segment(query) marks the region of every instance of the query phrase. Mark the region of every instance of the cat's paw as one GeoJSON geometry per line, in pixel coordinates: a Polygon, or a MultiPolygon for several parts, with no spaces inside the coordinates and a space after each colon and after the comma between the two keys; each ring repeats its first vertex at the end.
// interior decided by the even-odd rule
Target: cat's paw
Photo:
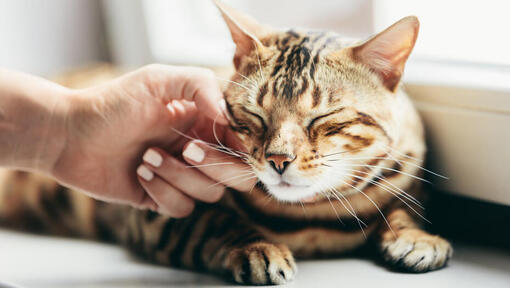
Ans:
{"type": "Polygon", "coordinates": [[[453,253],[453,249],[448,241],[438,236],[428,234],[427,232],[417,229],[407,229],[399,231],[396,238],[385,240],[381,243],[381,247],[384,259],[398,268],[406,271],[419,273],[439,269],[445,266],[453,253]]]}
{"type": "Polygon", "coordinates": [[[227,257],[226,268],[231,272],[233,277],[236,282],[244,284],[260,285],[269,284],[284,284],[290,282],[294,277],[297,271],[297,267],[294,259],[290,251],[287,246],[260,242],[246,245],[246,246],[232,250],[227,257]]]}

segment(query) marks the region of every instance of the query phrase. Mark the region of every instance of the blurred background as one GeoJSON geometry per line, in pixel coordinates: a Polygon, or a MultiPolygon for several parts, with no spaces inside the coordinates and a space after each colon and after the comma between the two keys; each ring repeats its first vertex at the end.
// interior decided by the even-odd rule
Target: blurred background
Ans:
{"type": "MultiPolygon", "coordinates": [[[[155,62],[201,65],[230,65],[233,49],[228,32],[217,10],[209,0],[5,0],[0,0],[0,33],[2,40],[0,47],[0,62],[2,66],[39,74],[48,75],[100,61],[109,61],[122,66],[135,66],[155,62]]],[[[510,7],[508,1],[488,0],[484,1],[440,0],[423,1],[415,0],[326,0],[320,1],[274,0],[226,0],[225,2],[253,16],[261,22],[280,28],[291,27],[306,27],[336,31],[347,36],[364,38],[383,29],[402,17],[408,15],[417,15],[422,23],[420,34],[412,59],[439,62],[501,66],[510,65],[510,41],[505,35],[510,24],[510,18],[506,14],[510,7]]]]}

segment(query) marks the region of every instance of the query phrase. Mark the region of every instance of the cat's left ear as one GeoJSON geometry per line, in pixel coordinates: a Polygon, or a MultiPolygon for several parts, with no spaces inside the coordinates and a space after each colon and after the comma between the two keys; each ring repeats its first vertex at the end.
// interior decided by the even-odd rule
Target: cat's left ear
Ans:
{"type": "Polygon", "coordinates": [[[258,40],[269,33],[269,29],[265,26],[259,24],[256,20],[249,16],[241,13],[229,6],[218,0],[214,0],[215,5],[218,7],[231,33],[233,41],[236,45],[236,51],[234,57],[234,64],[237,69],[242,58],[250,54],[255,49],[261,49],[265,46],[258,40]]]}
{"type": "Polygon", "coordinates": [[[393,92],[396,90],[404,69],[405,64],[413,48],[418,35],[419,22],[416,16],[409,16],[400,20],[385,30],[358,46],[351,48],[353,60],[363,63],[371,68],[374,72],[380,76],[386,88],[393,92]]]}

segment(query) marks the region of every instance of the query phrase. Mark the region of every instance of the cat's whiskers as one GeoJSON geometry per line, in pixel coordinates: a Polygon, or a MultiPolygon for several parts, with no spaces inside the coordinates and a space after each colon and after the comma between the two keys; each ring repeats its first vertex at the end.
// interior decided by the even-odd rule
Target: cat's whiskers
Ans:
{"type": "Polygon", "coordinates": [[[307,215],[306,210],[302,201],[300,200],[297,201],[300,203],[300,204],[302,208],[304,216],[305,216],[305,219],[308,218],[307,215]]]}
{"type": "Polygon", "coordinates": [[[386,145],[382,143],[377,143],[380,145],[389,150],[390,150],[395,153],[404,158],[411,159],[420,162],[424,161],[423,160],[418,158],[413,157],[401,152],[394,148],[386,145]]]}
{"type": "Polygon", "coordinates": [[[246,86],[238,82],[232,80],[219,77],[216,76],[216,79],[227,82],[234,84],[250,92],[254,92],[254,90],[253,89],[246,86]]]}
{"type": "MultiPolygon", "coordinates": [[[[337,218],[342,225],[345,225],[343,221],[341,219],[336,209],[331,201],[330,197],[328,196],[330,195],[325,195],[325,196],[328,200],[333,210],[336,215],[337,218]]],[[[301,204],[301,201],[300,202],[301,204]]]]}
{"type": "Polygon", "coordinates": [[[334,159],[329,159],[326,161],[334,161],[355,160],[370,160],[374,159],[383,160],[389,160],[394,161],[400,164],[404,163],[417,168],[426,172],[434,175],[444,179],[450,179],[447,177],[427,169],[421,166],[409,161],[401,160],[395,158],[391,156],[390,157],[392,158],[386,157],[364,157],[350,158],[350,157],[334,159]]]}
{"type": "Polygon", "coordinates": [[[207,142],[203,140],[196,138],[194,138],[172,127],[171,128],[172,130],[183,137],[187,138],[187,139],[196,141],[205,145],[206,145],[212,149],[235,157],[243,159],[244,155],[246,155],[244,152],[238,151],[234,149],[226,147],[222,147],[213,143],[207,142]]]}
{"type": "Polygon", "coordinates": [[[369,200],[374,206],[378,211],[379,213],[383,218],[383,219],[387,225],[390,230],[394,235],[396,238],[396,234],[389,223],[386,217],[382,211],[379,207],[367,194],[357,187],[346,182],[342,180],[340,180],[340,181],[356,190],[369,200]]]}
{"type": "MultiPolygon", "coordinates": [[[[416,205],[423,209],[425,209],[424,208],[418,200],[397,186],[383,178],[384,177],[379,177],[378,175],[374,175],[374,178],[376,178],[389,184],[399,191],[404,197],[416,205]]],[[[345,165],[336,165],[332,167],[335,168],[342,168],[343,170],[354,171],[352,172],[362,173],[367,175],[371,175],[372,174],[366,172],[355,169],[346,169],[346,167],[351,167],[353,166],[345,165]]],[[[328,166],[331,167],[333,166],[328,166]]]]}
{"type": "Polygon", "coordinates": [[[258,83],[255,81],[249,78],[237,71],[236,73],[248,81],[255,87],[257,87],[258,83]]]}
{"type": "Polygon", "coordinates": [[[208,186],[207,189],[214,187],[218,185],[225,185],[229,184],[230,183],[227,183],[240,178],[243,180],[240,182],[235,184],[239,184],[243,182],[254,178],[257,177],[253,171],[249,171],[226,179],[222,179],[222,180],[217,182],[213,184],[208,186]]]}
{"type": "Polygon", "coordinates": [[[273,198],[273,197],[269,192],[264,199],[264,202],[261,207],[264,208],[270,203],[273,198]]]}
{"type": "Polygon", "coordinates": [[[354,208],[348,199],[334,187],[332,185],[326,184],[327,188],[327,192],[330,192],[343,206],[349,213],[352,216],[358,221],[359,221],[366,227],[368,226],[358,217],[356,212],[354,208]],[[351,210],[348,209],[343,202],[339,197],[342,197],[347,203],[351,210]]]}
{"type": "MultiPolygon", "coordinates": [[[[383,181],[396,189],[410,201],[414,204],[418,206],[422,209],[424,209],[424,208],[418,200],[408,193],[389,181],[388,182],[385,178],[375,175],[374,174],[374,178],[383,181]]],[[[371,175],[370,173],[362,171],[355,169],[344,169],[346,170],[367,175],[367,177],[371,175]]],[[[378,183],[378,184],[383,185],[383,184],[378,183]]],[[[386,185],[383,186],[387,187],[386,185]]]]}
{"type": "Polygon", "coordinates": [[[378,168],[384,170],[386,170],[401,174],[415,179],[418,180],[431,184],[431,182],[423,178],[395,169],[377,165],[361,164],[346,164],[342,163],[341,166],[342,167],[361,167],[378,168]]]}
{"type": "Polygon", "coordinates": [[[335,188],[332,186],[330,186],[330,190],[329,190],[333,196],[337,199],[348,213],[355,218],[361,230],[365,237],[366,237],[365,231],[364,230],[362,226],[368,227],[368,225],[359,218],[354,208],[348,199],[343,195],[335,188]],[[352,210],[353,211],[349,210],[340,197],[341,197],[346,200],[346,201],[348,205],[352,210]]]}
{"type": "MultiPolygon", "coordinates": [[[[249,180],[255,179],[258,178],[256,175],[253,175],[253,176],[245,178],[239,179],[236,180],[236,183],[230,184],[233,185],[238,185],[249,180]]],[[[232,181],[231,179],[230,181],[232,181]]]]}
{"type": "Polygon", "coordinates": [[[208,164],[194,165],[190,165],[184,166],[187,168],[198,168],[214,166],[228,165],[232,165],[236,163],[232,162],[224,162],[222,163],[212,163],[208,164]]]}
{"type": "Polygon", "coordinates": [[[388,151],[392,152],[398,155],[403,158],[412,160],[415,162],[419,163],[423,163],[423,161],[425,160],[414,157],[408,155],[398,150],[397,149],[387,145],[382,142],[378,142],[377,145],[381,145],[384,150],[386,155],[392,159],[400,164],[402,162],[418,168],[424,171],[436,176],[447,180],[449,179],[448,177],[427,169],[411,161],[405,161],[397,159],[390,153],[386,152],[388,151]]]}
{"type": "MultiPolygon", "coordinates": [[[[389,157],[359,157],[353,158],[355,157],[350,157],[335,159],[327,159],[327,161],[353,160],[365,160],[363,159],[372,160],[370,159],[392,160],[398,162],[399,164],[403,163],[408,164],[433,175],[447,180],[449,178],[436,172],[430,170],[425,168],[424,167],[410,161],[401,160],[397,159],[388,152],[389,151],[393,152],[404,158],[414,160],[414,161],[422,164],[423,160],[418,158],[413,157],[401,152],[396,149],[385,144],[380,141],[373,145],[382,146],[382,152],[386,155],[389,157]]],[[[347,150],[328,154],[321,155],[325,158],[333,156],[350,152],[354,152],[364,148],[360,148],[356,149],[347,150]]]]}
{"type": "MultiPolygon", "coordinates": [[[[403,190],[399,188],[390,182],[379,176],[375,175],[374,177],[381,180],[386,182],[386,183],[390,184],[394,187],[399,190],[403,196],[404,197],[416,205],[417,205],[421,208],[424,209],[420,202],[415,198],[414,197],[403,190]]],[[[358,169],[345,169],[345,167],[358,167],[361,165],[338,165],[334,167],[337,168],[341,168],[347,170],[365,174],[370,176],[370,173],[365,172],[357,170],[358,169]]],[[[409,176],[410,174],[405,173],[409,176]]],[[[380,183],[375,182],[379,185],[380,183]]],[[[352,176],[354,175],[349,175],[352,176]]]]}
{"type": "MultiPolygon", "coordinates": [[[[219,113],[214,120],[212,128],[213,131],[213,135],[216,141],[222,149],[231,151],[234,150],[230,148],[225,146],[219,139],[219,138],[217,135],[216,128],[217,120],[219,116],[219,113]]],[[[245,157],[249,156],[245,153],[240,151],[236,151],[236,153],[241,155],[245,157]]]]}
{"type": "MultiPolygon", "coordinates": [[[[368,182],[379,187],[385,191],[393,195],[394,196],[402,202],[422,219],[429,223],[432,223],[427,219],[422,215],[422,214],[417,211],[408,203],[403,199],[396,193],[388,188],[388,187],[369,179],[367,178],[369,177],[363,177],[352,174],[345,174],[348,176],[368,182]]],[[[419,205],[423,210],[423,206],[420,205],[413,202],[413,204],[419,205]]],[[[357,171],[360,172],[362,171],[357,171]]]]}
{"type": "MultiPolygon", "coordinates": [[[[362,177],[352,174],[345,174],[348,176],[362,180],[373,184],[377,186],[391,194],[400,200],[422,219],[430,223],[430,221],[417,211],[408,203],[400,197],[396,191],[387,186],[367,178],[371,174],[369,173],[355,169],[346,169],[347,170],[367,175],[367,177],[362,177]]],[[[420,202],[411,195],[401,189],[385,179],[376,175],[375,174],[375,178],[379,179],[386,182],[386,183],[390,184],[401,192],[401,195],[409,201],[423,209],[424,209],[420,202]]],[[[352,165],[348,164],[346,165],[337,165],[334,167],[341,167],[343,168],[348,167],[365,166],[363,165],[352,165]]],[[[343,181],[344,183],[361,192],[360,189],[343,181]]],[[[358,157],[361,159],[375,159],[372,157],[358,157]]],[[[384,168],[384,167],[372,165],[368,165],[370,166],[384,168]]],[[[378,157],[384,159],[391,160],[393,159],[388,158],[378,157]]],[[[340,159],[342,160],[355,159],[353,158],[340,159]]],[[[368,196],[364,192],[363,194],[370,200],[368,196]]],[[[396,171],[398,170],[392,169],[396,171]]],[[[375,203],[372,204],[376,205],[375,203]]]]}
{"type": "Polygon", "coordinates": [[[336,152],[328,154],[326,154],[320,155],[325,158],[330,157],[336,155],[352,152],[357,151],[362,149],[364,148],[355,148],[357,149],[343,150],[345,151],[336,152]]]}
{"type": "Polygon", "coordinates": [[[252,194],[254,188],[257,186],[258,182],[255,182],[254,184],[248,193],[248,194],[252,194]]]}

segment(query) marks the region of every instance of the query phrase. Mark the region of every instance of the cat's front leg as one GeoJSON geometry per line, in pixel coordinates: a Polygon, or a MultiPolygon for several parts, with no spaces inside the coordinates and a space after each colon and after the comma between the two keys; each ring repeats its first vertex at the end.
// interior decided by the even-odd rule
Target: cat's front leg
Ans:
{"type": "Polygon", "coordinates": [[[388,214],[387,217],[389,224],[383,223],[380,231],[379,246],[385,260],[400,269],[411,272],[424,272],[439,269],[445,266],[452,255],[453,250],[449,242],[441,237],[436,235],[432,235],[419,228],[415,220],[410,216],[408,211],[404,209],[396,209],[388,214]]]}
{"type": "Polygon", "coordinates": [[[290,282],[294,277],[297,271],[297,267],[293,257],[288,247],[282,244],[277,245],[264,241],[260,241],[234,248],[229,252],[224,264],[226,269],[231,272],[234,279],[237,283],[262,285],[271,284],[284,284],[290,282]]]}
{"type": "Polygon", "coordinates": [[[202,271],[204,270],[225,275],[242,284],[285,284],[294,278],[296,271],[296,265],[293,257],[287,246],[272,243],[265,239],[262,234],[249,223],[231,210],[209,204],[207,207],[198,207],[189,217],[182,219],[174,219],[151,212],[144,212],[133,210],[129,219],[124,241],[132,250],[143,256],[161,264],[202,271]]]}

